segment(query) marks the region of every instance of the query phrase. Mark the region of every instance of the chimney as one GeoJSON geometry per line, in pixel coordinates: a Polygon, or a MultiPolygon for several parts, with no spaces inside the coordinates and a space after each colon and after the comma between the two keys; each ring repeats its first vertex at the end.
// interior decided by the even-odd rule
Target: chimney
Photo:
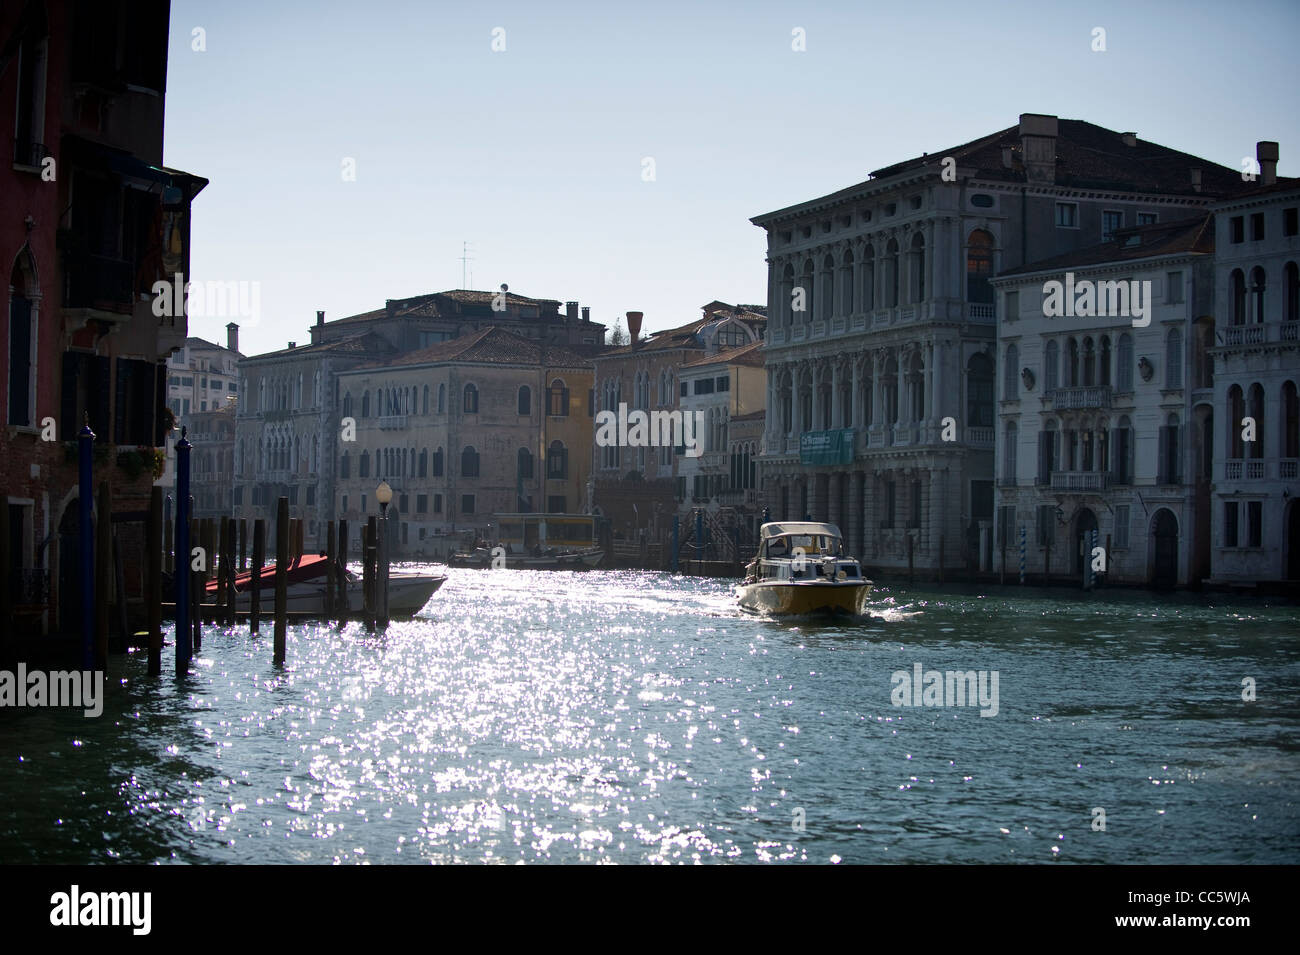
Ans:
{"type": "Polygon", "coordinates": [[[1197,193],[1200,193],[1202,189],[1202,170],[1199,168],[1191,168],[1189,171],[1192,190],[1197,193]]]}
{"type": "Polygon", "coordinates": [[[239,324],[232,322],[226,326],[227,330],[227,348],[232,351],[238,352],[238,340],[239,324]]]}
{"type": "Polygon", "coordinates": [[[296,346],[296,342],[292,341],[288,341],[288,348],[293,350],[296,346]]]}
{"type": "Polygon", "coordinates": [[[581,319],[583,323],[588,323],[590,320],[590,307],[581,307],[581,319]]]}
{"type": "Polygon", "coordinates": [[[1256,156],[1260,171],[1261,184],[1266,186],[1276,184],[1277,163],[1279,158],[1279,143],[1272,141],[1257,141],[1256,156]]]}
{"type": "Polygon", "coordinates": [[[385,305],[386,316],[392,319],[395,315],[396,308],[394,300],[387,299],[385,305]]]}
{"type": "Polygon", "coordinates": [[[1123,142],[1126,146],[1132,148],[1137,146],[1137,137],[1135,132],[1128,131],[1121,134],[1123,142]]]}
{"type": "Polygon", "coordinates": [[[325,312],[322,310],[318,310],[316,314],[316,324],[318,327],[323,325],[325,321],[325,312]]]}
{"type": "Polygon", "coordinates": [[[578,317],[579,302],[575,301],[565,301],[565,309],[566,319],[571,322],[576,321],[578,317]]]}
{"type": "Polygon", "coordinates": [[[634,347],[639,340],[643,315],[641,311],[629,311],[626,313],[627,325],[630,341],[634,347]]]}
{"type": "Polygon", "coordinates": [[[1027,182],[1038,184],[1054,184],[1056,179],[1058,119],[1055,115],[1033,114],[1021,114],[1019,127],[1023,164],[1027,182]]]}
{"type": "Polygon", "coordinates": [[[1001,147],[1002,161],[1002,166],[1006,169],[1011,169],[1013,160],[1013,147],[1010,145],[1004,145],[1001,147]]]}

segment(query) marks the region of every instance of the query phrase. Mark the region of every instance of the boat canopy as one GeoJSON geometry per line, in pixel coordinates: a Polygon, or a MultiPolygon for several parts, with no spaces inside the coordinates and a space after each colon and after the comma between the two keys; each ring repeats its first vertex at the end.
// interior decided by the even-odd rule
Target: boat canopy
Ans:
{"type": "Polygon", "coordinates": [[[770,522],[760,526],[760,538],[767,539],[781,536],[796,535],[815,535],[842,538],[842,534],[836,525],[827,523],[807,522],[770,522]]]}

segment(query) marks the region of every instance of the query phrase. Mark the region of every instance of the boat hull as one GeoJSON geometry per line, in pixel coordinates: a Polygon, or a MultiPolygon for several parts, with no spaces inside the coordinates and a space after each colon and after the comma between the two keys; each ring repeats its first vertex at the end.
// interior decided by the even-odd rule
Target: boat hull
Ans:
{"type": "Polygon", "coordinates": [[[739,585],[737,589],[738,602],[742,608],[751,612],[773,615],[832,614],[861,615],[872,585],[869,580],[842,581],[813,580],[809,581],[780,581],[772,580],[739,585]]]}
{"type": "MultiPolygon", "coordinates": [[[[389,619],[408,618],[419,612],[446,580],[446,576],[408,575],[392,574],[389,579],[389,619]]],[[[289,584],[286,588],[286,611],[323,614],[325,605],[325,584],[323,579],[289,584]]],[[[347,592],[350,613],[358,613],[364,610],[363,586],[361,581],[349,581],[347,592]]],[[[274,588],[263,586],[260,596],[260,612],[269,617],[274,612],[274,588]]],[[[247,612],[251,607],[251,596],[247,590],[236,595],[236,611],[247,612]]]]}

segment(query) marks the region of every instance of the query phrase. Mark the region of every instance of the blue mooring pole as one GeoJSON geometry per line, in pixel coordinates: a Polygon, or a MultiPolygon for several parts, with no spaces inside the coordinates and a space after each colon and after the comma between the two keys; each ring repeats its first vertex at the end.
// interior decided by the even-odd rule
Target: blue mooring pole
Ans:
{"type": "Polygon", "coordinates": [[[94,611],[95,603],[94,580],[94,537],[92,525],[93,503],[93,444],[96,436],[90,427],[87,415],[78,437],[79,463],[79,496],[81,576],[81,602],[83,661],[83,668],[88,671],[94,669],[94,611]]]}
{"type": "Polygon", "coordinates": [[[177,497],[175,542],[174,581],[176,612],[175,642],[176,646],[176,672],[179,677],[187,672],[192,656],[192,635],[190,625],[190,580],[191,576],[190,543],[190,456],[191,446],[186,437],[187,428],[182,428],[182,435],[176,445],[177,463],[177,497]]]}
{"type": "Polygon", "coordinates": [[[1019,576],[1020,583],[1023,587],[1025,583],[1026,565],[1026,527],[1022,524],[1020,528],[1019,576]]]}

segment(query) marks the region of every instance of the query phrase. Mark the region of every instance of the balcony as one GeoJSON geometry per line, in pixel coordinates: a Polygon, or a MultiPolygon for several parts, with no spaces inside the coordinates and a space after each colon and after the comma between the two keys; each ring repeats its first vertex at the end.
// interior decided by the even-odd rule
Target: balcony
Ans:
{"type": "MultiPolygon", "coordinates": [[[[1264,459],[1227,459],[1225,463],[1225,479],[1229,481],[1252,480],[1263,480],[1266,472],[1264,459]]],[[[1280,475],[1284,475],[1285,467],[1279,467],[1280,475]]],[[[1292,476],[1294,476],[1294,460],[1289,462],[1292,466],[1292,476]]],[[[1284,461],[1282,465],[1289,463],[1284,461]]]]}
{"type": "Polygon", "coordinates": [[[1224,327],[1218,333],[1219,348],[1242,348],[1287,342],[1300,341],[1300,322],[1275,322],[1224,327]]]}
{"type": "Polygon", "coordinates": [[[391,415],[379,416],[377,421],[379,429],[384,430],[400,430],[406,427],[407,416],[404,414],[391,415]]]}
{"type": "Polygon", "coordinates": [[[1293,480],[1300,476],[1300,459],[1281,459],[1279,463],[1279,477],[1283,480],[1293,480]]]}
{"type": "Polygon", "coordinates": [[[991,427],[967,427],[965,437],[966,444],[971,447],[980,448],[993,448],[995,443],[995,430],[991,427]]]}
{"type": "Polygon", "coordinates": [[[968,322],[978,324],[994,324],[996,320],[996,310],[995,305],[991,304],[968,303],[966,307],[966,318],[968,322]]]}
{"type": "Polygon", "coordinates": [[[86,253],[68,255],[66,259],[66,287],[63,305],[68,308],[85,308],[101,310],[129,315],[133,308],[133,263],[127,260],[86,253]]]}
{"type": "Polygon", "coordinates": [[[1057,471],[1051,474],[1051,490],[1056,491],[1079,492],[1096,492],[1108,489],[1111,482],[1111,475],[1107,472],[1072,471],[1066,472],[1057,471]]]}
{"type": "Polygon", "coordinates": [[[1264,325],[1252,325],[1229,327],[1223,329],[1223,345],[1228,346],[1256,345],[1264,343],[1266,336],[1264,325]]]}
{"type": "Polygon", "coordinates": [[[1092,410],[1110,409],[1112,401],[1112,387],[1106,386],[1058,388],[1047,391],[1046,396],[1052,403],[1053,410],[1069,410],[1073,409],[1092,410]]]}

